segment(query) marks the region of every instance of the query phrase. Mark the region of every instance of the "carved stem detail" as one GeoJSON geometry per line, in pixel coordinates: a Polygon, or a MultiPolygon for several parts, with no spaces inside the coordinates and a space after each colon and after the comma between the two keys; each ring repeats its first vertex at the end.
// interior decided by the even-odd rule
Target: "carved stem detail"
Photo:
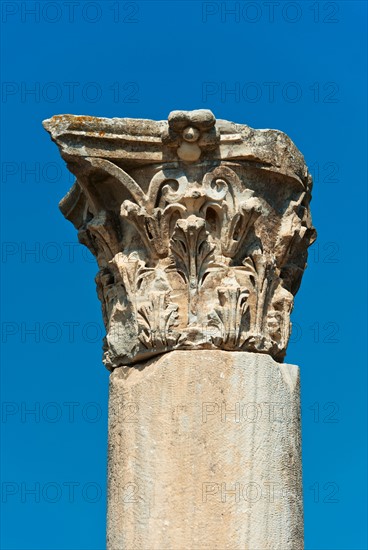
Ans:
{"type": "Polygon", "coordinates": [[[190,323],[197,320],[197,303],[198,291],[207,273],[207,269],[213,258],[213,254],[214,246],[209,243],[207,239],[209,234],[205,228],[205,220],[192,215],[185,219],[178,220],[170,243],[173,256],[178,271],[183,277],[188,289],[188,317],[190,323]]]}

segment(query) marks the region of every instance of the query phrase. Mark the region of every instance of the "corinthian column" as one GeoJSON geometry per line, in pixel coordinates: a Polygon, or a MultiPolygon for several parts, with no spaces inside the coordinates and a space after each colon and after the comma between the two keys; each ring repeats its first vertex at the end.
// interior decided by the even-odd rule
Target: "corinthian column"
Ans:
{"type": "Polygon", "coordinates": [[[60,205],[63,215],[77,227],[79,240],[91,250],[98,262],[97,288],[106,328],[103,360],[110,373],[107,546],[109,550],[224,550],[303,549],[303,523],[300,439],[299,367],[283,363],[291,327],[289,318],[306,264],[307,249],[316,237],[308,211],[312,182],[301,154],[286,135],[276,130],[255,130],[247,126],[216,119],[209,110],[171,112],[167,121],[159,121],[62,115],[43,122],[77,181],[60,205]]]}

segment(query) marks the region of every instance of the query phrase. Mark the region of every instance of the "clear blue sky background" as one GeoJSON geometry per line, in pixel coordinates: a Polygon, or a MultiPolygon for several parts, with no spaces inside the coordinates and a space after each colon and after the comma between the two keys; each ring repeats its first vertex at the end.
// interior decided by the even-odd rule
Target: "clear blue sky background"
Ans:
{"type": "Polygon", "coordinates": [[[294,329],[286,360],[300,365],[302,382],[303,462],[306,544],[307,550],[366,550],[365,525],[366,478],[365,457],[366,327],[365,323],[366,235],[366,84],[365,80],[366,2],[275,2],[273,15],[268,2],[77,2],[74,8],[66,2],[2,2],[2,87],[2,266],[3,270],[2,461],[2,548],[9,550],[100,550],[104,549],[108,374],[101,364],[102,321],[94,283],[97,265],[78,242],[75,230],[58,212],[58,204],[73,182],[40,121],[55,114],[67,113],[114,117],[166,118],[172,109],[210,108],[218,117],[260,128],[274,128],[286,131],[302,151],[316,178],[311,213],[320,238],[310,251],[309,263],[293,312],[294,329]],[[35,7],[39,15],[27,12],[35,7]]]}

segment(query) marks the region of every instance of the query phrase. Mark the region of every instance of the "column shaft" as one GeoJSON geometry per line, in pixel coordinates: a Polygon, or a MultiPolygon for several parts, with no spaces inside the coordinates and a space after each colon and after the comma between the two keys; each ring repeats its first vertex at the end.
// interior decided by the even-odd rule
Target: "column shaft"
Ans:
{"type": "Polygon", "coordinates": [[[115,369],[110,378],[108,506],[108,550],[216,550],[230,549],[235,550],[298,550],[303,548],[303,526],[300,439],[299,368],[293,365],[279,364],[267,355],[242,352],[204,351],[174,351],[134,367],[122,367],[115,369]]]}

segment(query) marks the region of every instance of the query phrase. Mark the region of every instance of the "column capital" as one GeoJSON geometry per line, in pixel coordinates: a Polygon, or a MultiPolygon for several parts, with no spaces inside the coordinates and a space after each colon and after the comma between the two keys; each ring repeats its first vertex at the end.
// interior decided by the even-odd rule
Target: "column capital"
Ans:
{"type": "Polygon", "coordinates": [[[61,155],[76,178],[75,184],[60,204],[61,213],[77,227],[79,239],[96,257],[99,267],[97,284],[106,330],[104,362],[109,369],[144,360],[150,356],[178,349],[214,349],[267,353],[279,362],[283,360],[290,333],[290,315],[306,264],[308,246],[316,239],[309,208],[312,180],[301,153],[284,133],[274,130],[256,130],[244,125],[216,119],[209,110],[173,111],[166,121],[120,118],[109,119],[84,116],[58,115],[44,122],[44,126],[59,147],[61,155]]]}

